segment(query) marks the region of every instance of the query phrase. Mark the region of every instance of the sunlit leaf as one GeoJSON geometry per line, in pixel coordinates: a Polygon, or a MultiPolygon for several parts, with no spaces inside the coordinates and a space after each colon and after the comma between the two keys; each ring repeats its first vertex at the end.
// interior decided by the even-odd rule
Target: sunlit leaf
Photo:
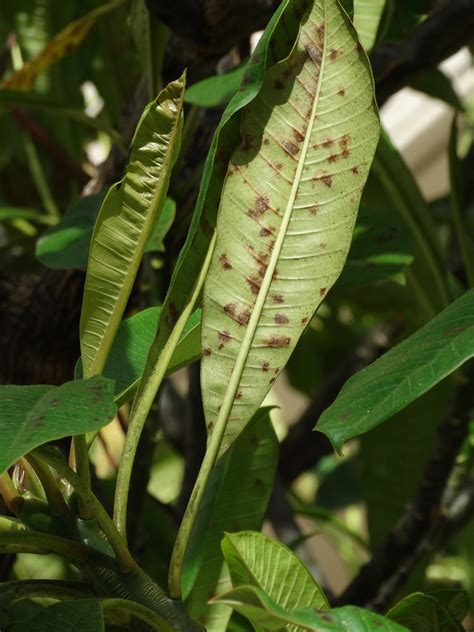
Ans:
{"type": "Polygon", "coordinates": [[[182,113],[184,89],[184,77],[168,85],[153,102],[146,107],[136,129],[124,178],[110,189],[103,203],[94,230],[89,258],[80,328],[82,361],[85,375],[89,376],[101,371],[118,328],[146,245],[164,205],[172,167],[177,156],[182,126],[182,113]]]}
{"type": "Polygon", "coordinates": [[[385,8],[386,0],[354,0],[354,26],[356,27],[361,43],[367,51],[371,50],[376,40],[377,34],[382,16],[385,8]]]}
{"type": "MultiPolygon", "coordinates": [[[[308,570],[294,553],[284,545],[260,533],[252,532],[243,532],[232,534],[227,534],[222,543],[222,548],[226,562],[230,571],[233,586],[236,587],[247,584],[262,590],[280,607],[290,610],[294,610],[298,608],[310,608],[318,610],[328,610],[329,606],[326,597],[308,570]],[[291,591],[286,588],[286,580],[291,577],[291,591]]],[[[290,628],[296,632],[299,628],[290,628]]]]}
{"type": "Polygon", "coordinates": [[[402,626],[370,611],[352,606],[348,606],[321,613],[309,608],[290,609],[282,606],[263,591],[253,586],[241,586],[220,597],[218,601],[231,606],[250,620],[257,631],[276,630],[294,630],[322,632],[372,632],[379,629],[385,632],[408,632],[408,628],[402,626]]]}
{"type": "Polygon", "coordinates": [[[346,15],[335,1],[323,2],[309,2],[296,43],[290,56],[268,70],[262,90],[244,110],[241,127],[242,142],[231,158],[219,209],[216,246],[205,286],[203,304],[203,398],[208,428],[223,434],[220,454],[228,448],[258,407],[285,364],[311,317],[341,273],[348,252],[361,195],[378,140],[378,122],[369,65],[346,15]]]}

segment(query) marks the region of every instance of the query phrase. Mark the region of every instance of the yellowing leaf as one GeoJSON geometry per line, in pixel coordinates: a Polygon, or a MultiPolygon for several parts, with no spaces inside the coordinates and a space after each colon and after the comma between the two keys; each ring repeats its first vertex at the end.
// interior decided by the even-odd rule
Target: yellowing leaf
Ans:
{"type": "Polygon", "coordinates": [[[99,7],[80,18],[67,25],[63,30],[56,34],[43,50],[34,58],[28,61],[16,72],[9,78],[0,84],[1,88],[13,89],[26,91],[31,90],[37,77],[52,65],[66,56],[79,46],[87,34],[97,18],[101,15],[112,10],[124,2],[121,0],[115,0],[99,7]]]}

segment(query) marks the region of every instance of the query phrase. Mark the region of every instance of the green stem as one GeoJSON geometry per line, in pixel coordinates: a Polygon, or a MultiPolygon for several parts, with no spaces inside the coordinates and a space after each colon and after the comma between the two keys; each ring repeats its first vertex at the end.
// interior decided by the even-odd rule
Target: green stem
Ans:
{"type": "Polygon", "coordinates": [[[14,486],[8,473],[6,472],[0,475],[0,492],[6,505],[11,512],[15,515],[19,514],[24,503],[24,500],[14,486]]]}
{"type": "Polygon", "coordinates": [[[27,553],[46,554],[55,553],[76,562],[86,561],[94,553],[92,549],[79,543],[57,536],[25,530],[16,530],[18,531],[0,532],[0,553],[27,553]]]}
{"type": "Polygon", "coordinates": [[[149,369],[148,359],[142,381],[143,387],[140,387],[135,398],[130,415],[128,429],[122,454],[118,472],[114,504],[114,521],[120,534],[126,541],[126,528],[128,499],[132,469],[141,434],[148,415],[182,332],[198,298],[206,276],[214,248],[216,235],[214,234],[190,299],[186,307],[180,315],[171,334],[161,352],[157,364],[149,369]]]}
{"type": "MultiPolygon", "coordinates": [[[[86,488],[91,489],[91,478],[87,443],[85,435],[78,435],[73,437],[72,444],[72,448],[70,456],[70,462],[76,471],[86,488]]],[[[90,508],[80,497],[78,507],[80,517],[84,519],[90,519],[92,516],[90,508]]]]}
{"type": "Polygon", "coordinates": [[[19,465],[24,472],[23,484],[27,490],[32,496],[46,502],[46,494],[42,483],[36,471],[25,457],[21,457],[18,462],[19,465]]]}
{"type": "Polygon", "coordinates": [[[60,489],[56,478],[49,467],[43,464],[34,454],[31,453],[26,456],[24,460],[29,463],[41,482],[43,488],[50,507],[52,515],[58,517],[66,515],[69,512],[65,501],[60,489]]]}
{"type": "Polygon", "coordinates": [[[53,468],[74,487],[77,494],[88,507],[92,515],[97,521],[108,540],[114,552],[121,571],[127,573],[133,571],[137,566],[126,545],[104,507],[93,493],[84,483],[80,477],[58,456],[50,449],[41,448],[34,451],[35,456],[41,461],[53,468]]]}
{"type": "Polygon", "coordinates": [[[166,43],[168,35],[168,30],[164,24],[156,19],[148,11],[149,21],[149,57],[147,61],[147,68],[149,97],[149,101],[154,100],[163,87],[162,72],[166,43]]]}
{"type": "Polygon", "coordinates": [[[149,608],[131,600],[115,598],[110,598],[108,599],[101,599],[100,603],[104,613],[108,610],[113,611],[125,612],[140,619],[149,625],[155,630],[162,632],[174,632],[175,628],[159,615],[149,608]]]}

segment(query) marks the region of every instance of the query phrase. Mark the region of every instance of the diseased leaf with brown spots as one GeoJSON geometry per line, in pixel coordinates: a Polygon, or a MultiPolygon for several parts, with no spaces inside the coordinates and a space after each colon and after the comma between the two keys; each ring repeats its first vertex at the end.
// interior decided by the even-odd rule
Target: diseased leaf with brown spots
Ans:
{"type": "Polygon", "coordinates": [[[292,352],[308,321],[340,274],[348,252],[361,195],[378,141],[379,127],[370,68],[351,24],[336,0],[308,0],[293,3],[303,8],[299,36],[290,56],[268,70],[261,93],[244,109],[241,125],[241,144],[231,157],[217,221],[217,241],[205,287],[203,313],[203,393],[207,425],[223,436],[220,448],[221,454],[229,447],[259,406],[292,352]]]}
{"type": "Polygon", "coordinates": [[[59,386],[37,385],[28,386],[6,385],[0,386],[0,475],[25,453],[45,443],[68,436],[97,431],[114,419],[116,411],[114,400],[114,381],[105,378],[97,377],[89,380],[76,380],[59,386]]]}

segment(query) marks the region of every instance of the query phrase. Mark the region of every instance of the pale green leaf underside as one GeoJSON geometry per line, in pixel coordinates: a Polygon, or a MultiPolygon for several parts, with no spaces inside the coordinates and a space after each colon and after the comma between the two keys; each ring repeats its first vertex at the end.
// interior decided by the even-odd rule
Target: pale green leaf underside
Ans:
{"type": "Polygon", "coordinates": [[[367,51],[370,51],[376,40],[378,30],[385,6],[387,0],[354,0],[354,24],[358,32],[359,37],[362,44],[367,51]]]}
{"type": "MultiPolygon", "coordinates": [[[[227,534],[222,544],[224,555],[230,570],[233,586],[248,584],[264,590],[280,607],[289,610],[293,610],[297,608],[313,608],[319,610],[327,610],[329,606],[324,594],[308,570],[290,549],[276,541],[260,533],[254,532],[243,532],[234,534],[227,534]]],[[[290,630],[299,630],[299,627],[291,627],[290,630]]]]}
{"type": "Polygon", "coordinates": [[[260,529],[273,485],[274,477],[278,461],[278,443],[269,416],[269,409],[260,409],[231,449],[222,458],[213,472],[202,503],[187,555],[184,577],[193,578],[193,563],[200,568],[186,603],[187,610],[194,619],[203,624],[208,632],[220,632],[225,629],[231,613],[229,608],[220,604],[209,604],[209,595],[215,596],[231,588],[229,572],[225,564],[221,548],[221,542],[225,531],[235,531],[251,529],[260,529]],[[238,486],[239,492],[237,498],[234,492],[238,486]]]}
{"type": "Polygon", "coordinates": [[[349,379],[346,383],[333,404],[324,411],[317,424],[316,429],[326,434],[338,451],[347,440],[370,430],[401,410],[445,378],[474,356],[474,290],[470,290],[451,304],[430,322],[369,366],[349,379]]]}
{"type": "Polygon", "coordinates": [[[209,429],[229,419],[220,453],[227,449],[258,407],[289,357],[307,323],[341,272],[347,255],[362,191],[377,144],[379,129],[371,75],[365,55],[358,44],[354,30],[336,0],[316,0],[311,2],[302,23],[298,39],[290,56],[270,69],[260,94],[244,109],[241,126],[242,143],[230,161],[217,223],[217,242],[206,283],[203,304],[203,363],[202,378],[206,418],[209,429]]]}
{"type": "Polygon", "coordinates": [[[154,101],[147,106],[138,124],[133,141],[125,175],[122,181],[111,188],[104,201],[94,230],[89,259],[80,329],[81,339],[81,352],[85,377],[102,371],[106,356],[119,325],[147,242],[164,205],[172,166],[175,159],[181,129],[184,88],[184,77],[167,86],[154,101]]]}

